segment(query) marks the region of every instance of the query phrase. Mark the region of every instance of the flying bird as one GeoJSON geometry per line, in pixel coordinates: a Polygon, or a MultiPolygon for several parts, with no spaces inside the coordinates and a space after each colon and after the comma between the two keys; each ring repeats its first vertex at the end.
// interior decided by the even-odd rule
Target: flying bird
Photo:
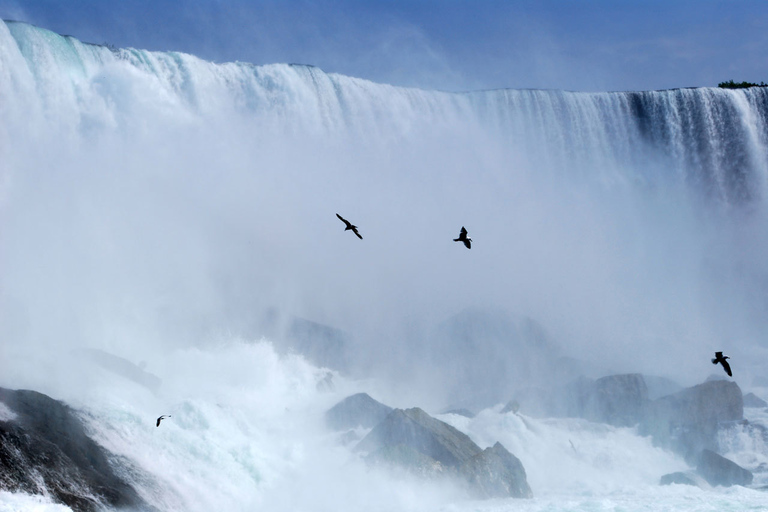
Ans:
{"type": "Polygon", "coordinates": [[[336,215],[339,219],[345,223],[346,227],[345,226],[345,231],[348,230],[352,230],[356,236],[362,240],[363,238],[358,231],[358,227],[352,224],[337,213],[336,215]]]}
{"type": "Polygon", "coordinates": [[[720,363],[723,367],[728,376],[732,376],[732,372],[729,363],[725,360],[729,359],[729,356],[723,356],[723,352],[715,352],[716,357],[712,359],[711,358],[712,364],[716,364],[720,363]]]}
{"type": "Polygon", "coordinates": [[[462,226],[460,234],[458,238],[457,239],[453,239],[453,241],[457,242],[459,241],[463,242],[467,249],[471,249],[471,243],[472,239],[468,237],[467,236],[468,233],[466,229],[462,226]]]}
{"type": "Polygon", "coordinates": [[[171,417],[171,415],[161,415],[161,416],[157,418],[156,425],[158,428],[162,420],[168,417],[171,417]]]}

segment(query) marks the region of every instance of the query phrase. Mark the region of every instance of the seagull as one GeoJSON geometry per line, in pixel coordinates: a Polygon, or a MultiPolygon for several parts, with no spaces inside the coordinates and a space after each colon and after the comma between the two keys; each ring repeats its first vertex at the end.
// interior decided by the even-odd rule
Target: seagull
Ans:
{"type": "Polygon", "coordinates": [[[456,242],[461,241],[463,242],[467,249],[471,249],[471,243],[472,239],[467,237],[468,231],[462,226],[460,234],[458,238],[452,240],[456,242]]]}
{"type": "Polygon", "coordinates": [[[715,352],[716,358],[712,359],[711,358],[712,364],[716,364],[720,363],[723,367],[728,376],[732,376],[732,372],[729,363],[725,360],[729,359],[729,356],[723,356],[723,352],[715,352]]]}
{"type": "Polygon", "coordinates": [[[156,425],[156,427],[160,427],[159,426],[161,422],[161,421],[167,417],[171,417],[171,415],[161,415],[161,416],[157,418],[156,425]]]}
{"type": "Polygon", "coordinates": [[[358,231],[356,226],[352,224],[337,213],[336,216],[342,221],[346,224],[345,232],[347,230],[352,230],[356,236],[362,240],[363,238],[358,231]]]}

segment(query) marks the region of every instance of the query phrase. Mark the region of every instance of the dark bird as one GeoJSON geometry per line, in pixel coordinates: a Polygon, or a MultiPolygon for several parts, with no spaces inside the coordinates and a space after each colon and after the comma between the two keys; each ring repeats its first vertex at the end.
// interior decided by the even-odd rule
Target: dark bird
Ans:
{"type": "Polygon", "coordinates": [[[160,427],[159,426],[162,420],[168,417],[171,417],[171,415],[161,415],[158,419],[157,417],[156,426],[156,427],[160,427]]]}
{"type": "Polygon", "coordinates": [[[728,376],[732,376],[732,372],[729,363],[725,360],[729,359],[729,356],[723,356],[723,352],[715,352],[716,357],[712,359],[711,358],[712,364],[716,364],[720,363],[723,367],[728,376]]]}
{"type": "Polygon", "coordinates": [[[466,248],[471,249],[471,243],[472,239],[468,237],[467,236],[468,233],[464,226],[463,228],[462,226],[461,231],[459,236],[457,239],[453,239],[453,241],[457,242],[462,241],[466,247],[466,248]]]}
{"type": "Polygon", "coordinates": [[[361,239],[363,239],[363,238],[358,231],[358,228],[342,217],[337,213],[336,215],[339,219],[345,223],[346,227],[345,226],[345,231],[348,230],[352,230],[357,237],[361,239]]]}

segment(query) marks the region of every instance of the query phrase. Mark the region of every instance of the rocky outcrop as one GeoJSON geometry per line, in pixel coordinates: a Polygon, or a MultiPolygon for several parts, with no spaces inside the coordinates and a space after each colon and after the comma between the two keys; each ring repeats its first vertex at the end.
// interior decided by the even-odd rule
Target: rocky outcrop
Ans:
{"type": "Polygon", "coordinates": [[[753,480],[753,474],[730,460],[710,450],[705,449],[700,453],[697,466],[697,471],[711,486],[725,486],[740,485],[745,486],[751,484],[753,480]]]}
{"type": "Polygon", "coordinates": [[[372,428],[386,418],[393,409],[377,401],[364,392],[349,396],[327,411],[325,415],[326,422],[330,428],[337,430],[343,430],[361,427],[366,428],[372,428]]]}
{"type": "Polygon", "coordinates": [[[650,375],[642,375],[648,390],[648,397],[650,400],[654,400],[660,397],[676,393],[684,389],[684,387],[678,383],[668,378],[650,375]]]}
{"type": "Polygon", "coordinates": [[[556,363],[559,352],[557,345],[540,324],[530,318],[494,308],[469,308],[455,315],[438,325],[425,344],[419,361],[429,361],[429,372],[441,375],[442,382],[450,408],[465,408],[476,411],[491,407],[508,399],[517,386],[524,383],[543,384],[561,380],[554,372],[568,366],[564,363],[556,363]]]}
{"type": "Polygon", "coordinates": [[[750,392],[743,396],[743,403],[744,407],[761,408],[768,407],[768,403],[755,395],[755,394],[750,392]]]}
{"type": "Polygon", "coordinates": [[[440,463],[445,466],[455,466],[482,451],[468,436],[449,425],[430,416],[418,407],[405,410],[395,409],[357,445],[356,450],[372,453],[380,449],[400,445],[406,445],[440,463]]]}
{"type": "Polygon", "coordinates": [[[706,449],[714,451],[718,450],[717,439],[717,432],[724,423],[738,421],[743,418],[743,403],[742,394],[737,384],[731,381],[714,380],[695,386],[674,394],[657,399],[649,404],[645,415],[639,426],[640,435],[652,435],[655,444],[675,451],[685,456],[688,461],[692,463],[702,449],[706,449]]]}
{"type": "Polygon", "coordinates": [[[0,488],[14,492],[24,492],[32,494],[45,494],[77,511],[96,511],[106,507],[152,509],[143,501],[132,487],[115,473],[110,462],[110,454],[88,437],[82,423],[67,405],[35,391],[21,390],[16,391],[0,388],[0,400],[13,414],[5,413],[0,421],[0,488]]]}
{"type": "Polygon", "coordinates": [[[155,375],[145,371],[142,367],[135,364],[123,358],[98,349],[83,348],[73,351],[74,355],[86,358],[96,363],[100,366],[114,373],[139,384],[155,392],[159,390],[162,380],[155,375]]]}
{"type": "Polygon", "coordinates": [[[508,411],[509,404],[518,403],[521,411],[533,416],[579,417],[616,426],[634,426],[640,421],[649,402],[647,386],[641,374],[609,375],[596,380],[582,377],[556,389],[530,388],[519,390],[513,399],[503,411],[508,411]]]}
{"type": "Polygon", "coordinates": [[[282,339],[277,345],[282,348],[286,348],[302,355],[309,361],[318,366],[334,369],[343,372],[348,372],[350,364],[348,350],[349,341],[347,335],[342,330],[300,318],[293,318],[289,323],[282,339]]]}
{"type": "Polygon", "coordinates": [[[594,421],[601,422],[616,426],[634,426],[640,421],[649,402],[648,395],[648,390],[642,375],[638,374],[624,374],[607,376],[596,380],[589,393],[584,413],[585,418],[594,421]]]}
{"type": "Polygon", "coordinates": [[[527,476],[524,468],[519,459],[512,454],[497,442],[494,446],[489,448],[465,461],[458,468],[458,472],[469,482],[472,493],[479,498],[499,498],[503,497],[532,498],[533,494],[527,482],[527,476]]]}
{"type": "Polygon", "coordinates": [[[660,485],[666,485],[677,484],[694,486],[698,486],[694,476],[684,472],[676,472],[674,473],[666,474],[661,477],[660,481],[660,485]]]}
{"type": "Polygon", "coordinates": [[[480,449],[468,436],[449,425],[430,416],[419,408],[406,409],[395,409],[356,446],[355,450],[367,453],[366,458],[369,462],[403,467],[417,474],[428,477],[445,476],[460,477],[468,486],[471,494],[478,497],[511,497],[527,498],[532,496],[522,463],[499,443],[485,450],[480,449]]]}

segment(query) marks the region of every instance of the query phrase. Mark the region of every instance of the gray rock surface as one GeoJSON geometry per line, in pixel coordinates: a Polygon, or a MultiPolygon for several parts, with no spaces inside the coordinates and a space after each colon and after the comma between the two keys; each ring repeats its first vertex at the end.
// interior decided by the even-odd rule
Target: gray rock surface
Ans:
{"type": "Polygon", "coordinates": [[[744,395],[743,398],[744,407],[761,408],[768,407],[768,402],[760,398],[751,392],[744,395]]]}
{"type": "Polygon", "coordinates": [[[740,485],[745,486],[751,484],[753,480],[753,474],[748,470],[712,451],[705,449],[700,453],[696,471],[712,486],[725,486],[740,485]]]}
{"type": "Polygon", "coordinates": [[[357,445],[356,450],[372,453],[380,449],[400,445],[406,445],[446,466],[455,466],[482,451],[468,436],[449,425],[430,416],[418,407],[405,410],[395,409],[380,423],[357,445]]]}
{"type": "Polygon", "coordinates": [[[505,497],[526,498],[532,498],[533,494],[527,482],[527,476],[524,468],[519,459],[512,454],[498,442],[492,447],[487,448],[480,453],[464,461],[458,468],[458,473],[468,481],[473,494],[480,498],[501,498],[505,497]]]}
{"type": "Polygon", "coordinates": [[[153,510],[139,496],[132,486],[117,475],[110,462],[111,455],[87,436],[83,424],[70,407],[43,394],[27,390],[11,390],[0,388],[0,399],[16,416],[9,421],[0,421],[0,488],[10,491],[49,495],[54,501],[65,504],[76,511],[94,512],[108,507],[153,510]]]}
{"type": "Polygon", "coordinates": [[[432,478],[440,476],[457,477],[467,483],[470,493],[479,498],[500,497],[528,498],[533,496],[522,463],[499,443],[483,451],[468,436],[449,425],[430,416],[418,407],[406,410],[395,409],[356,446],[355,450],[367,453],[366,460],[376,464],[388,464],[403,468],[419,475],[432,478]]]}
{"type": "Polygon", "coordinates": [[[674,473],[666,474],[661,477],[660,481],[660,485],[682,484],[683,485],[697,486],[698,485],[694,478],[690,475],[684,472],[676,472],[674,473]]]}
{"type": "Polygon", "coordinates": [[[741,391],[734,381],[713,380],[658,399],[650,403],[644,417],[639,426],[640,435],[652,435],[655,444],[670,449],[683,455],[692,464],[702,449],[718,450],[717,433],[722,425],[743,419],[743,400],[741,391]]]}
{"type": "Polygon", "coordinates": [[[648,390],[644,378],[641,374],[609,375],[596,380],[581,377],[562,386],[552,388],[530,387],[518,390],[510,403],[517,402],[524,414],[540,417],[579,417],[616,426],[633,426],[641,420],[649,403],[648,390]]]}
{"type": "Polygon", "coordinates": [[[642,374],[624,374],[607,376],[596,380],[590,392],[584,417],[591,420],[605,423],[616,426],[634,426],[640,421],[649,402],[647,388],[642,374]]]}
{"type": "Polygon", "coordinates": [[[330,428],[337,430],[342,430],[359,427],[368,428],[372,428],[384,419],[393,409],[377,401],[364,392],[349,396],[325,412],[326,422],[330,428]]]}

